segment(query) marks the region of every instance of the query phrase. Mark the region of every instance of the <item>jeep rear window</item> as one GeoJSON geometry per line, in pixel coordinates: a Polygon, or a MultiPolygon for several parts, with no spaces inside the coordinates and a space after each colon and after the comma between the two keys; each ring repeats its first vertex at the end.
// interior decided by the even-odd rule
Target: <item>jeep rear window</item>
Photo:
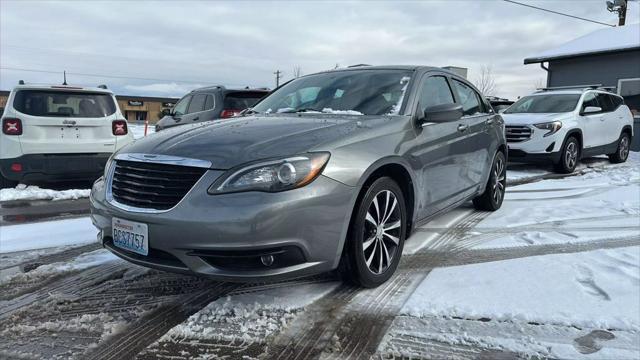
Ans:
{"type": "Polygon", "coordinates": [[[226,94],[224,101],[224,109],[241,110],[254,106],[260,99],[267,94],[264,92],[234,92],[226,94]]]}
{"type": "Polygon", "coordinates": [[[19,90],[16,94],[13,102],[13,106],[17,111],[31,116],[50,117],[96,118],[109,116],[115,113],[116,107],[113,98],[110,94],[83,92],[55,91],[41,90],[19,90]]]}
{"type": "Polygon", "coordinates": [[[575,109],[580,98],[580,94],[549,94],[547,95],[541,95],[527,96],[520,99],[507,109],[504,113],[508,114],[515,113],[557,113],[570,112],[575,109]]]}

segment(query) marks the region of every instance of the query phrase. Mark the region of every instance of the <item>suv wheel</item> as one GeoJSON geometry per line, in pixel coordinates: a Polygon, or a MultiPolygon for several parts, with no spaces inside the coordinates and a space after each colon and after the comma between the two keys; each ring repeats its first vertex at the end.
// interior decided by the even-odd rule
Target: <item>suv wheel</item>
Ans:
{"type": "Polygon", "coordinates": [[[578,141],[574,136],[569,137],[565,143],[561,153],[561,158],[559,162],[555,165],[556,172],[568,174],[571,173],[575,170],[580,157],[580,146],[578,141]]]}
{"type": "Polygon", "coordinates": [[[498,210],[500,208],[503,201],[506,187],[506,163],[504,154],[501,152],[497,152],[493,162],[488,182],[483,194],[473,199],[474,206],[477,210],[494,211],[498,210]]]}
{"type": "Polygon", "coordinates": [[[626,133],[622,133],[618,142],[618,146],[616,152],[608,155],[609,158],[612,163],[622,163],[626,161],[628,157],[629,153],[630,143],[630,136],[626,133]]]}
{"type": "Polygon", "coordinates": [[[361,286],[370,288],[378,286],[388,280],[395,271],[397,267],[402,253],[406,231],[406,210],[404,198],[401,190],[395,181],[387,177],[382,177],[373,182],[358,205],[349,233],[341,266],[341,272],[345,278],[361,286]]]}

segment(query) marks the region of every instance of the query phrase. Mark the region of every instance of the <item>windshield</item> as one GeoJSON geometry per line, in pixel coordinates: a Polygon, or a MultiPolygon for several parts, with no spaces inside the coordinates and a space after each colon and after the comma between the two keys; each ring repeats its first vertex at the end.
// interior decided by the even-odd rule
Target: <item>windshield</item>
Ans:
{"type": "Polygon", "coordinates": [[[86,118],[105,117],[115,113],[116,107],[113,98],[110,94],[81,92],[50,91],[46,90],[21,90],[16,93],[13,105],[16,110],[27,115],[46,117],[63,117],[86,118]]]}
{"type": "Polygon", "coordinates": [[[527,96],[520,99],[507,109],[504,113],[508,114],[513,113],[557,113],[570,112],[575,109],[580,98],[580,94],[550,94],[548,95],[541,95],[527,96]]]}
{"type": "Polygon", "coordinates": [[[283,113],[300,112],[342,114],[353,115],[388,115],[398,114],[401,107],[406,89],[412,72],[403,70],[353,70],[330,72],[307,76],[294,80],[277,90],[259,103],[253,110],[262,113],[283,113]]]}

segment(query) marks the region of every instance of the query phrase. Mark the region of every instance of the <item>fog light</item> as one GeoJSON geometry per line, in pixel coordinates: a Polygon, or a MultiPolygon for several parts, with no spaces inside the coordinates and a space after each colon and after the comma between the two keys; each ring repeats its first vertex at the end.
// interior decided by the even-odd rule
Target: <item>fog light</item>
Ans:
{"type": "Polygon", "coordinates": [[[274,257],[271,255],[264,255],[260,257],[262,264],[266,266],[270,266],[272,265],[274,261],[274,257]]]}
{"type": "Polygon", "coordinates": [[[14,172],[20,172],[24,169],[23,168],[21,163],[12,163],[11,166],[11,170],[14,172]]]}

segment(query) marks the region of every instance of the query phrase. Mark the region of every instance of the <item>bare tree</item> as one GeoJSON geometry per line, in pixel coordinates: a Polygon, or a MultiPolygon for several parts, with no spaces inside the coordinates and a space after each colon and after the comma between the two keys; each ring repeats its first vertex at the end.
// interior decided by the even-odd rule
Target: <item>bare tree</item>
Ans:
{"type": "Polygon", "coordinates": [[[297,78],[303,75],[301,68],[299,65],[297,65],[293,67],[293,74],[294,78],[297,78]]]}
{"type": "Polygon", "coordinates": [[[495,82],[495,78],[493,74],[491,65],[481,65],[480,73],[476,80],[475,84],[478,89],[485,96],[495,96],[497,92],[497,87],[495,82]]]}

